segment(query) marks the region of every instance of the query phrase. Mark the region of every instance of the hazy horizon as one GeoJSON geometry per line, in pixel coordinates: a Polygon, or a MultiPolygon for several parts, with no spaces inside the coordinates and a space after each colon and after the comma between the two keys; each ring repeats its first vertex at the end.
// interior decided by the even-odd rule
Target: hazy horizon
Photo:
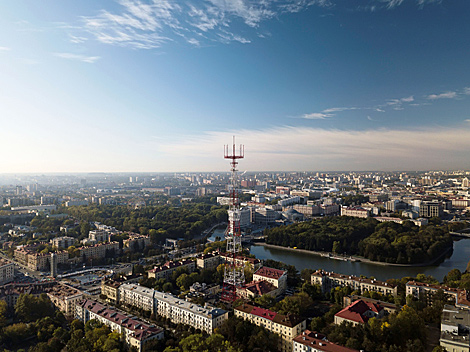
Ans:
{"type": "Polygon", "coordinates": [[[152,172],[226,172],[230,166],[223,156],[223,145],[231,143],[233,134],[245,147],[245,159],[240,162],[239,170],[307,170],[454,170],[470,168],[470,75],[469,20],[470,2],[463,0],[334,0],[236,1],[204,0],[200,1],[138,0],[117,1],[93,0],[73,1],[53,0],[43,4],[33,0],[18,0],[5,3],[0,14],[0,62],[5,69],[0,74],[0,115],[2,130],[1,173],[152,172]]]}

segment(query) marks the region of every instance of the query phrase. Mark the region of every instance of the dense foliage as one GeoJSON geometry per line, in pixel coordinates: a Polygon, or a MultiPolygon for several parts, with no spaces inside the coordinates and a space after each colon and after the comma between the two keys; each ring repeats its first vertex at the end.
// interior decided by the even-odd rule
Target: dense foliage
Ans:
{"type": "Polygon", "coordinates": [[[452,246],[452,239],[449,234],[447,227],[440,227],[431,225],[419,227],[408,221],[401,224],[390,222],[380,223],[371,217],[366,219],[342,216],[338,217],[321,218],[306,222],[265,230],[267,244],[295,247],[309,250],[342,253],[349,255],[359,255],[371,260],[403,264],[420,263],[430,261],[434,259],[452,246]]]}
{"type": "Polygon", "coordinates": [[[201,203],[188,203],[179,207],[175,207],[168,205],[163,205],[149,206],[138,209],[131,208],[126,206],[96,205],[64,208],[64,211],[78,219],[88,221],[97,221],[124,231],[138,232],[142,234],[150,234],[155,242],[164,240],[166,237],[175,238],[182,237],[186,239],[191,239],[214,224],[227,221],[227,213],[224,207],[201,203]]]}

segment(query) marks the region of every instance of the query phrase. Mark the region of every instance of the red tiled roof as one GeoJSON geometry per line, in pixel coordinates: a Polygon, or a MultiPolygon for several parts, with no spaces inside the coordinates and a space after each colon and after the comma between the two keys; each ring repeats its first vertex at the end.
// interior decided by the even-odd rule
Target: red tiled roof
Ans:
{"type": "Polygon", "coordinates": [[[274,279],[278,279],[287,272],[285,271],[267,267],[261,267],[261,268],[257,270],[254,274],[254,275],[258,275],[274,279]]]}
{"type": "Polygon", "coordinates": [[[246,284],[245,289],[250,291],[257,295],[262,296],[262,295],[270,292],[276,289],[276,287],[270,283],[266,281],[262,280],[262,281],[251,282],[251,283],[246,284]]]}
{"type": "Polygon", "coordinates": [[[261,317],[271,320],[273,320],[278,313],[276,312],[270,311],[270,310],[258,307],[253,307],[251,314],[261,317]]]}
{"type": "Polygon", "coordinates": [[[301,335],[299,335],[293,339],[296,342],[308,346],[313,347],[315,350],[323,352],[359,352],[359,351],[342,346],[333,343],[326,340],[324,335],[309,330],[305,330],[301,335]]]}
{"type": "Polygon", "coordinates": [[[133,337],[139,340],[145,339],[149,336],[160,333],[163,330],[157,327],[148,325],[141,321],[130,317],[125,315],[120,312],[99,303],[95,301],[89,300],[85,300],[81,302],[80,301],[79,305],[98,315],[103,317],[109,321],[115,322],[119,325],[127,328],[133,331],[133,337]]]}
{"type": "Polygon", "coordinates": [[[365,323],[370,319],[364,314],[370,310],[374,312],[378,313],[384,309],[379,305],[374,303],[368,302],[361,300],[357,300],[336,314],[335,313],[335,317],[337,316],[344,319],[360,323],[365,323]]]}

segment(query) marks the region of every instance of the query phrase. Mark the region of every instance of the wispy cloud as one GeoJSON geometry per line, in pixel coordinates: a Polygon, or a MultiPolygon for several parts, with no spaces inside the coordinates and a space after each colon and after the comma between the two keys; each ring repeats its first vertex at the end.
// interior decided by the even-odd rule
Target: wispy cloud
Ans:
{"type": "Polygon", "coordinates": [[[339,112],[350,110],[356,110],[359,108],[355,107],[338,107],[334,108],[330,108],[323,110],[324,113],[328,113],[339,112]]]}
{"type": "MultiPolygon", "coordinates": [[[[192,45],[202,45],[202,41],[228,43],[236,42],[244,44],[250,43],[253,37],[264,38],[260,24],[266,21],[279,18],[284,14],[304,11],[313,6],[330,10],[335,8],[338,0],[204,0],[189,2],[166,0],[116,0],[120,6],[112,10],[104,9],[94,15],[81,17],[81,30],[77,30],[80,34],[71,36],[71,42],[80,43],[86,39],[83,32],[103,43],[136,49],[150,49],[159,48],[166,43],[182,39],[192,45]]],[[[371,0],[374,10],[379,8],[392,9],[401,5],[404,0],[371,0]]],[[[77,24],[68,25],[61,22],[60,27],[69,30],[77,27],[77,24]]],[[[421,6],[431,1],[418,0],[417,4],[421,6]]]]}
{"type": "Polygon", "coordinates": [[[0,46],[0,51],[10,51],[11,49],[12,48],[0,46]]]}
{"type": "Polygon", "coordinates": [[[83,43],[87,41],[89,39],[85,37],[76,36],[72,35],[69,35],[70,41],[71,42],[77,44],[83,43]]]}
{"type": "Polygon", "coordinates": [[[309,114],[305,114],[301,115],[301,118],[305,119],[316,120],[321,120],[334,116],[333,114],[319,113],[307,113],[309,114]]]}
{"type": "Polygon", "coordinates": [[[382,0],[382,2],[386,3],[386,7],[389,9],[391,9],[401,5],[402,4],[404,0],[382,0]]]}
{"type": "Polygon", "coordinates": [[[371,110],[377,112],[384,113],[391,110],[397,111],[401,111],[410,106],[414,107],[432,104],[433,101],[440,99],[455,99],[460,97],[462,98],[466,95],[470,95],[470,87],[466,87],[459,90],[444,92],[446,93],[426,95],[422,98],[416,101],[414,95],[406,96],[402,98],[395,98],[386,100],[384,103],[371,106],[366,106],[360,107],[356,106],[352,107],[336,107],[324,109],[320,112],[306,114],[302,115],[302,118],[309,119],[324,119],[329,118],[346,111],[359,110],[371,110]]]}
{"type": "Polygon", "coordinates": [[[450,91],[448,92],[443,93],[439,94],[432,94],[427,96],[427,99],[431,100],[444,99],[454,99],[458,97],[458,96],[457,92],[453,91],[450,91]]]}
{"type": "Polygon", "coordinates": [[[87,56],[78,54],[68,53],[54,53],[54,56],[65,59],[79,61],[87,63],[94,63],[101,58],[98,56],[87,56]]]}

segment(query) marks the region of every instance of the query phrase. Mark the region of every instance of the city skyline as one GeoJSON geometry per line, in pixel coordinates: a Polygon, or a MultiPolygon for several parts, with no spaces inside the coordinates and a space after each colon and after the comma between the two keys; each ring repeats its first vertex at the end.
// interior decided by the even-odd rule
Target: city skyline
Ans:
{"type": "Polygon", "coordinates": [[[470,50],[467,45],[470,26],[464,15],[470,8],[465,0],[373,0],[352,2],[343,0],[228,1],[216,0],[200,1],[52,1],[44,4],[24,0],[4,5],[0,17],[0,62],[5,69],[0,73],[0,113],[2,124],[1,173],[145,172],[226,171],[230,165],[223,159],[223,145],[230,144],[234,134],[237,142],[245,145],[246,156],[239,170],[269,171],[402,170],[468,169],[470,141],[470,73],[466,69],[470,60],[470,50]]]}

